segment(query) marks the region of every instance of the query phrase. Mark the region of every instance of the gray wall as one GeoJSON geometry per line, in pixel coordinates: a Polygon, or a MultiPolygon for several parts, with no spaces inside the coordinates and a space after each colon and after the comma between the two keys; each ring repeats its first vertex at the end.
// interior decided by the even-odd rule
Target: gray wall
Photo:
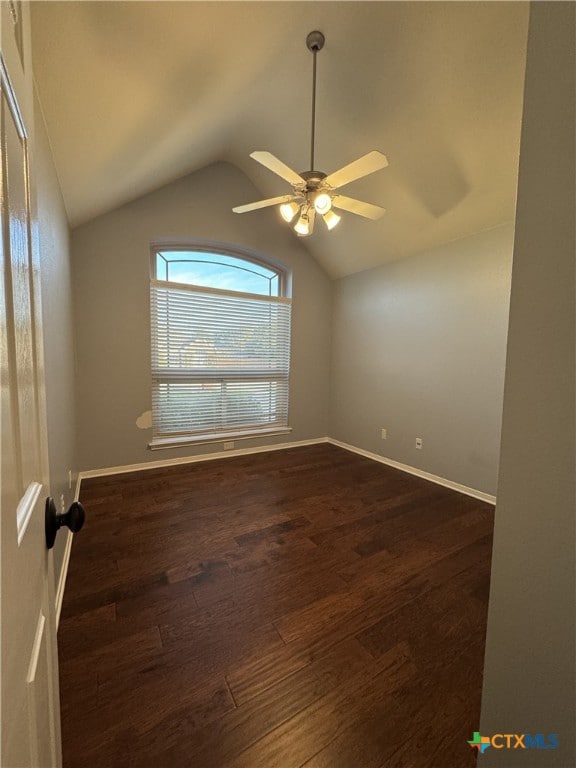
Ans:
{"type": "Polygon", "coordinates": [[[575,716],[575,344],[575,257],[576,253],[575,146],[575,52],[576,6],[572,3],[535,3],[531,6],[521,150],[502,437],[500,476],[496,516],[481,725],[482,733],[559,733],[560,750],[536,750],[502,753],[491,748],[478,761],[483,766],[537,766],[570,768],[576,765],[574,742],[575,716]]]}
{"type": "MultiPolygon", "coordinates": [[[[41,287],[44,333],[44,348],[50,481],[50,492],[59,507],[62,494],[67,508],[73,500],[76,479],[75,432],[75,396],[73,319],[68,223],[38,100],[35,104],[35,170],[37,186],[38,235],[41,266],[41,287]],[[69,489],[68,474],[70,468],[74,473],[72,489],[69,489]]],[[[54,550],[54,560],[56,585],[59,577],[66,536],[62,533],[57,538],[54,550]]]]}
{"type": "Polygon", "coordinates": [[[336,281],[334,307],[331,435],[345,442],[490,494],[496,491],[513,235],[511,224],[435,248],[415,256],[336,281]],[[415,437],[423,438],[423,450],[415,449],[415,437]],[[385,442],[380,436],[382,426],[389,431],[385,442]]]}
{"type": "Polygon", "coordinates": [[[259,193],[242,173],[227,163],[216,163],[73,230],[72,241],[78,365],[78,435],[79,469],[88,470],[221,451],[222,443],[158,451],[147,450],[151,429],[140,430],[135,422],[151,406],[149,294],[149,241],[164,238],[190,238],[239,244],[281,261],[293,270],[293,316],[289,422],[294,431],[286,437],[241,441],[236,447],[264,445],[326,436],[328,427],[328,408],[331,302],[331,282],[272,209],[241,215],[231,213],[232,206],[260,198],[259,193]]]}

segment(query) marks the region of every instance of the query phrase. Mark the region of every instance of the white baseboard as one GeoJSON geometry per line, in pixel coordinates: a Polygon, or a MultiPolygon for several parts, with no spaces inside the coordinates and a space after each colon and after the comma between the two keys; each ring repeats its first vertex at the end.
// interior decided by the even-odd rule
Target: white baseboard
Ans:
{"type": "MultiPolygon", "coordinates": [[[[67,575],[72,547],[73,533],[66,527],[66,543],[57,586],[55,598],[56,624],[57,629],[59,624],[67,575]]],[[[74,501],[78,501],[79,497],[81,482],[81,477],[79,472],[76,484],[74,497],[74,501]]]]}
{"type": "Polygon", "coordinates": [[[281,444],[244,448],[186,457],[169,459],[83,471],[78,474],[75,499],[79,498],[80,486],[83,479],[121,474],[220,459],[307,446],[316,444],[329,443],[391,467],[494,505],[497,501],[495,496],[424,471],[383,456],[357,447],[329,437],[323,437],[307,440],[287,442],[281,444]]]}
{"type": "Polygon", "coordinates": [[[323,443],[330,442],[330,438],[323,437],[314,439],[281,443],[281,444],[252,447],[230,450],[179,458],[159,460],[134,464],[83,471],[79,473],[79,480],[104,476],[113,475],[187,464],[252,454],[289,449],[323,443]]]}
{"type": "Polygon", "coordinates": [[[60,618],[69,563],[72,545],[73,535],[69,529],[66,529],[66,542],[64,554],[61,566],[57,589],[55,598],[56,622],[56,629],[59,626],[60,618]]]}
{"type": "Polygon", "coordinates": [[[396,461],[337,440],[329,437],[326,441],[334,445],[402,471],[456,491],[488,503],[494,505],[496,504],[496,497],[478,490],[463,485],[396,461]]]}
{"type": "Polygon", "coordinates": [[[75,489],[74,501],[79,501],[82,476],[82,472],[79,472],[77,476],[77,480],[76,484],[75,489]]]}

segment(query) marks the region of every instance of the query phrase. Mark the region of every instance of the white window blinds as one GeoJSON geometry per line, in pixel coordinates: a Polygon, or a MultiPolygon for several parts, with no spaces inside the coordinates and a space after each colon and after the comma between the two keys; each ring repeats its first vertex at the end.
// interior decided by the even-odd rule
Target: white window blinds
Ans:
{"type": "Polygon", "coordinates": [[[153,280],[151,287],[153,409],[154,436],[159,438],[182,435],[215,437],[221,434],[264,431],[287,426],[288,414],[291,303],[289,299],[232,292],[153,280]]]}

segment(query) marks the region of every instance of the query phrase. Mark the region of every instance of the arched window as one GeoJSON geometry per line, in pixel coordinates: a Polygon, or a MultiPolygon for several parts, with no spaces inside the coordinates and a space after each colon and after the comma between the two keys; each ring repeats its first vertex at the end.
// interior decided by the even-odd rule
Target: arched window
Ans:
{"type": "Polygon", "coordinates": [[[289,273],[279,266],[231,246],[153,246],[151,290],[153,448],[192,442],[244,437],[288,431],[288,412],[291,302],[288,293],[289,273]]]}

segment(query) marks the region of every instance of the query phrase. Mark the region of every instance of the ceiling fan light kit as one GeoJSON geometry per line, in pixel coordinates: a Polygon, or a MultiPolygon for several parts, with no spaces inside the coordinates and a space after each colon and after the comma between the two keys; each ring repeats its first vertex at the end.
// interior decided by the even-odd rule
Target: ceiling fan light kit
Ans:
{"type": "Polygon", "coordinates": [[[367,218],[375,220],[384,213],[384,209],[379,206],[335,194],[335,190],[349,183],[386,167],[388,163],[386,156],[378,151],[372,151],[328,176],[323,172],[314,170],[316,94],[316,55],[324,46],[325,38],[322,32],[316,30],[309,33],[306,39],[307,47],[313,55],[311,143],[310,170],[298,174],[269,152],[265,151],[256,151],[251,153],[251,157],[291,184],[293,188],[293,194],[262,200],[233,208],[234,213],[243,213],[278,204],[281,218],[288,223],[296,222],[293,227],[298,236],[304,237],[313,233],[316,214],[321,216],[328,230],[332,230],[341,220],[341,216],[335,213],[334,208],[367,218]]]}

